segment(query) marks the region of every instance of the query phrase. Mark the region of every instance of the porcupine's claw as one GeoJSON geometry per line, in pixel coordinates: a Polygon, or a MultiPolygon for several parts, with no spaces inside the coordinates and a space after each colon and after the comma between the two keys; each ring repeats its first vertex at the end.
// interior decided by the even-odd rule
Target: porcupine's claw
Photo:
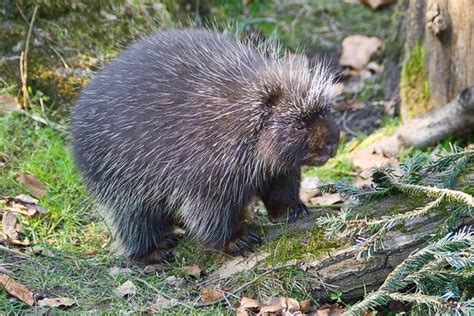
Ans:
{"type": "Polygon", "coordinates": [[[226,251],[231,253],[234,254],[241,254],[248,251],[253,251],[255,245],[260,245],[263,243],[263,239],[258,235],[254,233],[250,232],[243,235],[228,242],[228,243],[226,247],[226,251]]]}
{"type": "Polygon", "coordinates": [[[296,221],[302,214],[303,217],[307,217],[309,216],[309,212],[305,204],[301,203],[300,203],[295,206],[289,209],[287,213],[287,221],[288,223],[292,223],[296,221]]]}

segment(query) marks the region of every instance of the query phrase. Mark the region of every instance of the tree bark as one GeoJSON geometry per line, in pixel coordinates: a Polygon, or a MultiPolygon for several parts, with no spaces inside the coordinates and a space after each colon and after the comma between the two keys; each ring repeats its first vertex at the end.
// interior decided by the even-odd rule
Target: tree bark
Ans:
{"type": "MultiPolygon", "coordinates": [[[[429,103],[420,110],[424,111],[442,106],[454,98],[462,90],[474,84],[474,0],[409,0],[405,31],[405,60],[409,59],[416,45],[422,45],[424,54],[423,58],[429,89],[429,103]]],[[[420,113],[417,102],[413,102],[418,93],[411,91],[406,91],[411,89],[420,90],[428,87],[423,84],[405,85],[405,90],[401,89],[402,102],[400,110],[403,120],[407,121],[420,113]]]]}

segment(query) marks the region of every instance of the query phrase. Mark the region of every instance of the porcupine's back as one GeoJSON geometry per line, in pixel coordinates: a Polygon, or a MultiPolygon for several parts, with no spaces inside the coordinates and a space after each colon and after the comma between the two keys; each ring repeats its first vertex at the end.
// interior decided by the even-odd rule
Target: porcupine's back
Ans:
{"type": "Polygon", "coordinates": [[[182,203],[188,194],[216,194],[216,199],[221,198],[216,190],[239,190],[228,186],[244,187],[254,171],[255,154],[251,151],[253,132],[260,121],[251,105],[255,96],[249,92],[254,80],[266,64],[262,56],[250,47],[217,33],[203,30],[174,30],[163,32],[140,41],[133,45],[100,72],[84,90],[72,114],[73,145],[76,159],[89,188],[96,197],[105,204],[122,204],[164,196],[170,197],[173,203],[182,203]],[[221,185],[214,183],[215,179],[221,179],[221,185]],[[231,176],[234,181],[226,181],[231,176]]]}

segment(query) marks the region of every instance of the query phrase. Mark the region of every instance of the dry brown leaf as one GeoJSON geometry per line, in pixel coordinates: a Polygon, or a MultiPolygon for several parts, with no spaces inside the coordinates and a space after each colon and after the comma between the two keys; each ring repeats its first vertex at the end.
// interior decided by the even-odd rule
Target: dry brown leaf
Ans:
{"type": "Polygon", "coordinates": [[[134,272],[132,269],[128,268],[123,268],[115,266],[109,269],[109,275],[113,276],[114,277],[121,274],[123,275],[127,275],[135,273],[134,272]]]}
{"type": "Polygon", "coordinates": [[[0,284],[2,284],[6,291],[11,295],[19,299],[30,306],[34,305],[33,293],[25,286],[6,275],[0,274],[0,284]]]}
{"type": "Polygon", "coordinates": [[[22,195],[24,194],[16,196],[13,198],[19,202],[26,204],[37,204],[38,202],[38,200],[28,195],[22,195]]]}
{"type": "Polygon", "coordinates": [[[185,266],[183,267],[183,271],[188,275],[193,277],[198,278],[201,276],[202,271],[200,267],[196,264],[195,264],[191,266],[185,266]]]}
{"type": "Polygon", "coordinates": [[[43,215],[47,213],[47,210],[41,206],[37,204],[38,200],[30,196],[26,195],[19,195],[15,197],[7,196],[0,197],[0,201],[5,202],[5,209],[10,211],[24,215],[30,217],[38,215],[43,215]]]}
{"type": "Polygon", "coordinates": [[[33,195],[37,197],[41,197],[45,195],[47,193],[47,189],[45,185],[33,175],[29,174],[22,174],[17,177],[16,181],[24,186],[33,193],[33,195]]]}
{"type": "Polygon", "coordinates": [[[277,298],[272,298],[268,301],[266,305],[262,306],[260,310],[260,314],[271,313],[278,313],[283,312],[286,308],[286,304],[285,300],[287,300],[283,297],[275,297],[277,298]]]}
{"type": "Polygon", "coordinates": [[[357,70],[361,70],[367,66],[370,61],[372,56],[382,47],[383,43],[379,38],[375,37],[369,37],[361,35],[352,35],[345,38],[342,43],[342,53],[339,62],[342,66],[347,66],[357,70]]]}
{"type": "Polygon", "coordinates": [[[9,239],[14,240],[18,240],[20,235],[17,229],[17,225],[18,223],[16,215],[12,212],[8,211],[3,214],[2,220],[3,230],[4,233],[9,239]]]}
{"type": "Polygon", "coordinates": [[[159,264],[154,264],[150,265],[147,265],[143,270],[144,273],[146,274],[150,274],[154,273],[158,271],[163,271],[165,269],[163,265],[159,264]]]}
{"type": "Polygon", "coordinates": [[[337,316],[342,315],[345,310],[343,308],[336,304],[331,304],[333,305],[324,305],[319,308],[316,313],[317,316],[337,316]]]}
{"type": "Polygon", "coordinates": [[[216,301],[224,297],[224,295],[223,291],[219,289],[203,288],[201,290],[201,301],[204,303],[208,303],[216,301]]]}
{"type": "Polygon", "coordinates": [[[144,312],[148,314],[155,314],[159,311],[165,309],[175,306],[177,304],[176,300],[172,299],[173,300],[168,299],[161,295],[159,295],[154,301],[154,303],[146,308],[144,312]]]}
{"type": "Polygon", "coordinates": [[[286,297],[286,310],[284,311],[291,313],[295,313],[299,311],[300,311],[300,305],[297,300],[288,297],[287,299],[286,297]]]}
{"type": "Polygon", "coordinates": [[[312,307],[311,304],[310,300],[304,300],[302,301],[301,301],[299,305],[300,305],[300,310],[302,313],[306,313],[310,312],[312,307]]]}
{"type": "Polygon", "coordinates": [[[131,296],[135,295],[137,290],[135,285],[130,281],[127,281],[115,289],[115,291],[119,296],[123,297],[127,296],[131,296]]]}
{"type": "Polygon", "coordinates": [[[237,310],[237,316],[242,316],[253,315],[259,312],[260,310],[261,303],[257,300],[247,297],[242,297],[239,308],[237,310]]]}
{"type": "Polygon", "coordinates": [[[310,199],[314,197],[319,192],[318,188],[321,184],[319,178],[315,177],[304,177],[301,183],[300,194],[300,198],[302,202],[306,204],[310,202],[310,199]]]}
{"type": "Polygon", "coordinates": [[[56,298],[45,298],[37,301],[38,306],[58,307],[69,307],[75,304],[74,300],[67,297],[60,297],[56,298]]]}
{"type": "Polygon", "coordinates": [[[9,113],[12,112],[21,111],[21,107],[16,98],[13,96],[9,94],[1,94],[0,97],[0,115],[4,115],[9,113]]]}
{"type": "Polygon", "coordinates": [[[321,195],[323,196],[316,197],[311,199],[310,202],[313,205],[333,205],[335,204],[344,202],[344,200],[339,193],[329,193],[325,194],[321,195]]]}
{"type": "Polygon", "coordinates": [[[254,267],[259,263],[265,260],[269,255],[269,253],[263,252],[249,258],[245,258],[241,256],[236,257],[226,262],[210,275],[208,279],[224,279],[229,277],[233,275],[244,271],[248,271],[254,267]]]}
{"type": "Polygon", "coordinates": [[[377,168],[384,166],[391,166],[395,164],[396,160],[392,158],[387,158],[382,154],[374,151],[374,149],[369,147],[355,151],[350,157],[352,164],[355,169],[362,170],[377,168]]]}
{"type": "Polygon", "coordinates": [[[370,8],[375,10],[378,9],[394,4],[398,1],[396,0],[359,0],[360,3],[364,5],[369,6],[370,8]]]}

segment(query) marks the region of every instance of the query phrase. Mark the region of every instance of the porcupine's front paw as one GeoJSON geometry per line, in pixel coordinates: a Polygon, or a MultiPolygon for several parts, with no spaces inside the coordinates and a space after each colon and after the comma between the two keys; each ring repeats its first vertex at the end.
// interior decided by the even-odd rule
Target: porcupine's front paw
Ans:
{"type": "Polygon", "coordinates": [[[286,216],[286,221],[290,223],[292,223],[302,216],[303,217],[307,217],[309,216],[309,212],[305,204],[304,204],[300,202],[300,203],[297,204],[288,208],[286,216]]]}
{"type": "Polygon", "coordinates": [[[231,254],[241,254],[248,251],[253,251],[255,246],[263,244],[263,239],[257,234],[251,232],[247,232],[242,234],[239,236],[228,241],[225,246],[224,251],[231,254]]]}

